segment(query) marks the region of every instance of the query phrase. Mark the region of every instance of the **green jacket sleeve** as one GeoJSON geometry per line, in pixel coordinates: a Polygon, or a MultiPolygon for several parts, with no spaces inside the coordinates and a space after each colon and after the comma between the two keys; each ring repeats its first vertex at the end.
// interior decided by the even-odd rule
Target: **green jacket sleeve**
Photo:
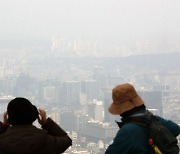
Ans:
{"type": "Polygon", "coordinates": [[[178,136],[180,133],[180,126],[173,122],[174,121],[164,119],[158,116],[159,121],[164,125],[171,131],[174,136],[178,136]]]}
{"type": "Polygon", "coordinates": [[[107,149],[105,153],[106,154],[148,154],[148,146],[147,142],[148,138],[148,133],[147,135],[146,129],[143,128],[135,124],[126,124],[119,130],[116,136],[113,141],[113,142],[107,149]],[[142,133],[143,130],[146,133],[142,133]]]}

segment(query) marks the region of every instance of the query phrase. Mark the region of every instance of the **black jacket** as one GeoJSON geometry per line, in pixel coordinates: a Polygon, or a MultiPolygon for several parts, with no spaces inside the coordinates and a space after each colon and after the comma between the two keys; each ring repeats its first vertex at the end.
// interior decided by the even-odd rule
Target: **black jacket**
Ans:
{"type": "Polygon", "coordinates": [[[7,128],[7,127],[0,124],[0,154],[59,154],[64,152],[68,147],[72,145],[72,141],[68,136],[64,130],[57,125],[54,121],[49,118],[48,117],[46,125],[45,123],[42,128],[44,129],[40,129],[32,125],[18,125],[10,127],[7,128]]]}

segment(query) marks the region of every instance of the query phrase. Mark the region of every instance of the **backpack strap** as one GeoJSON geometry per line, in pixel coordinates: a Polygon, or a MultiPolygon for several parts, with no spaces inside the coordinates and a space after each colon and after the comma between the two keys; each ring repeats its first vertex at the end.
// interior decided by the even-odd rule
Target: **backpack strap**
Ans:
{"type": "Polygon", "coordinates": [[[128,118],[124,123],[126,124],[127,123],[134,123],[144,127],[149,128],[149,126],[151,122],[147,121],[144,119],[136,117],[130,117],[132,118],[128,118]]]}

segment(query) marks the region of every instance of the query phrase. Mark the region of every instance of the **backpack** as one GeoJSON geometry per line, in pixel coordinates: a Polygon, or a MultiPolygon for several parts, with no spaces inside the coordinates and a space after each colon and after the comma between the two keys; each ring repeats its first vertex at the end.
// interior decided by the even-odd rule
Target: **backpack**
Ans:
{"type": "Polygon", "coordinates": [[[179,148],[177,144],[177,140],[176,138],[170,131],[167,127],[163,125],[159,122],[157,117],[152,114],[151,112],[148,112],[143,115],[144,118],[141,117],[143,116],[133,116],[127,119],[124,123],[134,123],[147,128],[149,132],[150,136],[149,135],[148,143],[150,147],[150,153],[153,154],[179,154],[179,148]]]}

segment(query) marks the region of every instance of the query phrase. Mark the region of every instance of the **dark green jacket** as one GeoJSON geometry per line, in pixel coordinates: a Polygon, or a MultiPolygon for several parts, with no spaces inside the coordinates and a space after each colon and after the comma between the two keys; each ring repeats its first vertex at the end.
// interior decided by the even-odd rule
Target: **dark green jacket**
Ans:
{"type": "Polygon", "coordinates": [[[5,127],[1,124],[0,127],[0,154],[59,154],[64,152],[72,143],[71,139],[68,136],[64,130],[62,129],[54,122],[49,118],[48,118],[47,122],[44,126],[43,124],[43,129],[39,129],[32,125],[18,125],[10,127],[9,128],[5,127]]]}
{"type": "MultiPolygon", "coordinates": [[[[105,153],[106,154],[149,154],[148,138],[149,134],[147,129],[145,127],[132,123],[128,123],[124,125],[123,125],[121,129],[117,132],[116,136],[113,141],[113,142],[107,149],[105,153]]],[[[166,120],[160,117],[158,117],[159,121],[169,129],[174,135],[174,136],[178,136],[180,133],[180,127],[176,124],[173,122],[169,120],[166,120]]],[[[139,113],[134,113],[137,114],[139,113]]]]}

